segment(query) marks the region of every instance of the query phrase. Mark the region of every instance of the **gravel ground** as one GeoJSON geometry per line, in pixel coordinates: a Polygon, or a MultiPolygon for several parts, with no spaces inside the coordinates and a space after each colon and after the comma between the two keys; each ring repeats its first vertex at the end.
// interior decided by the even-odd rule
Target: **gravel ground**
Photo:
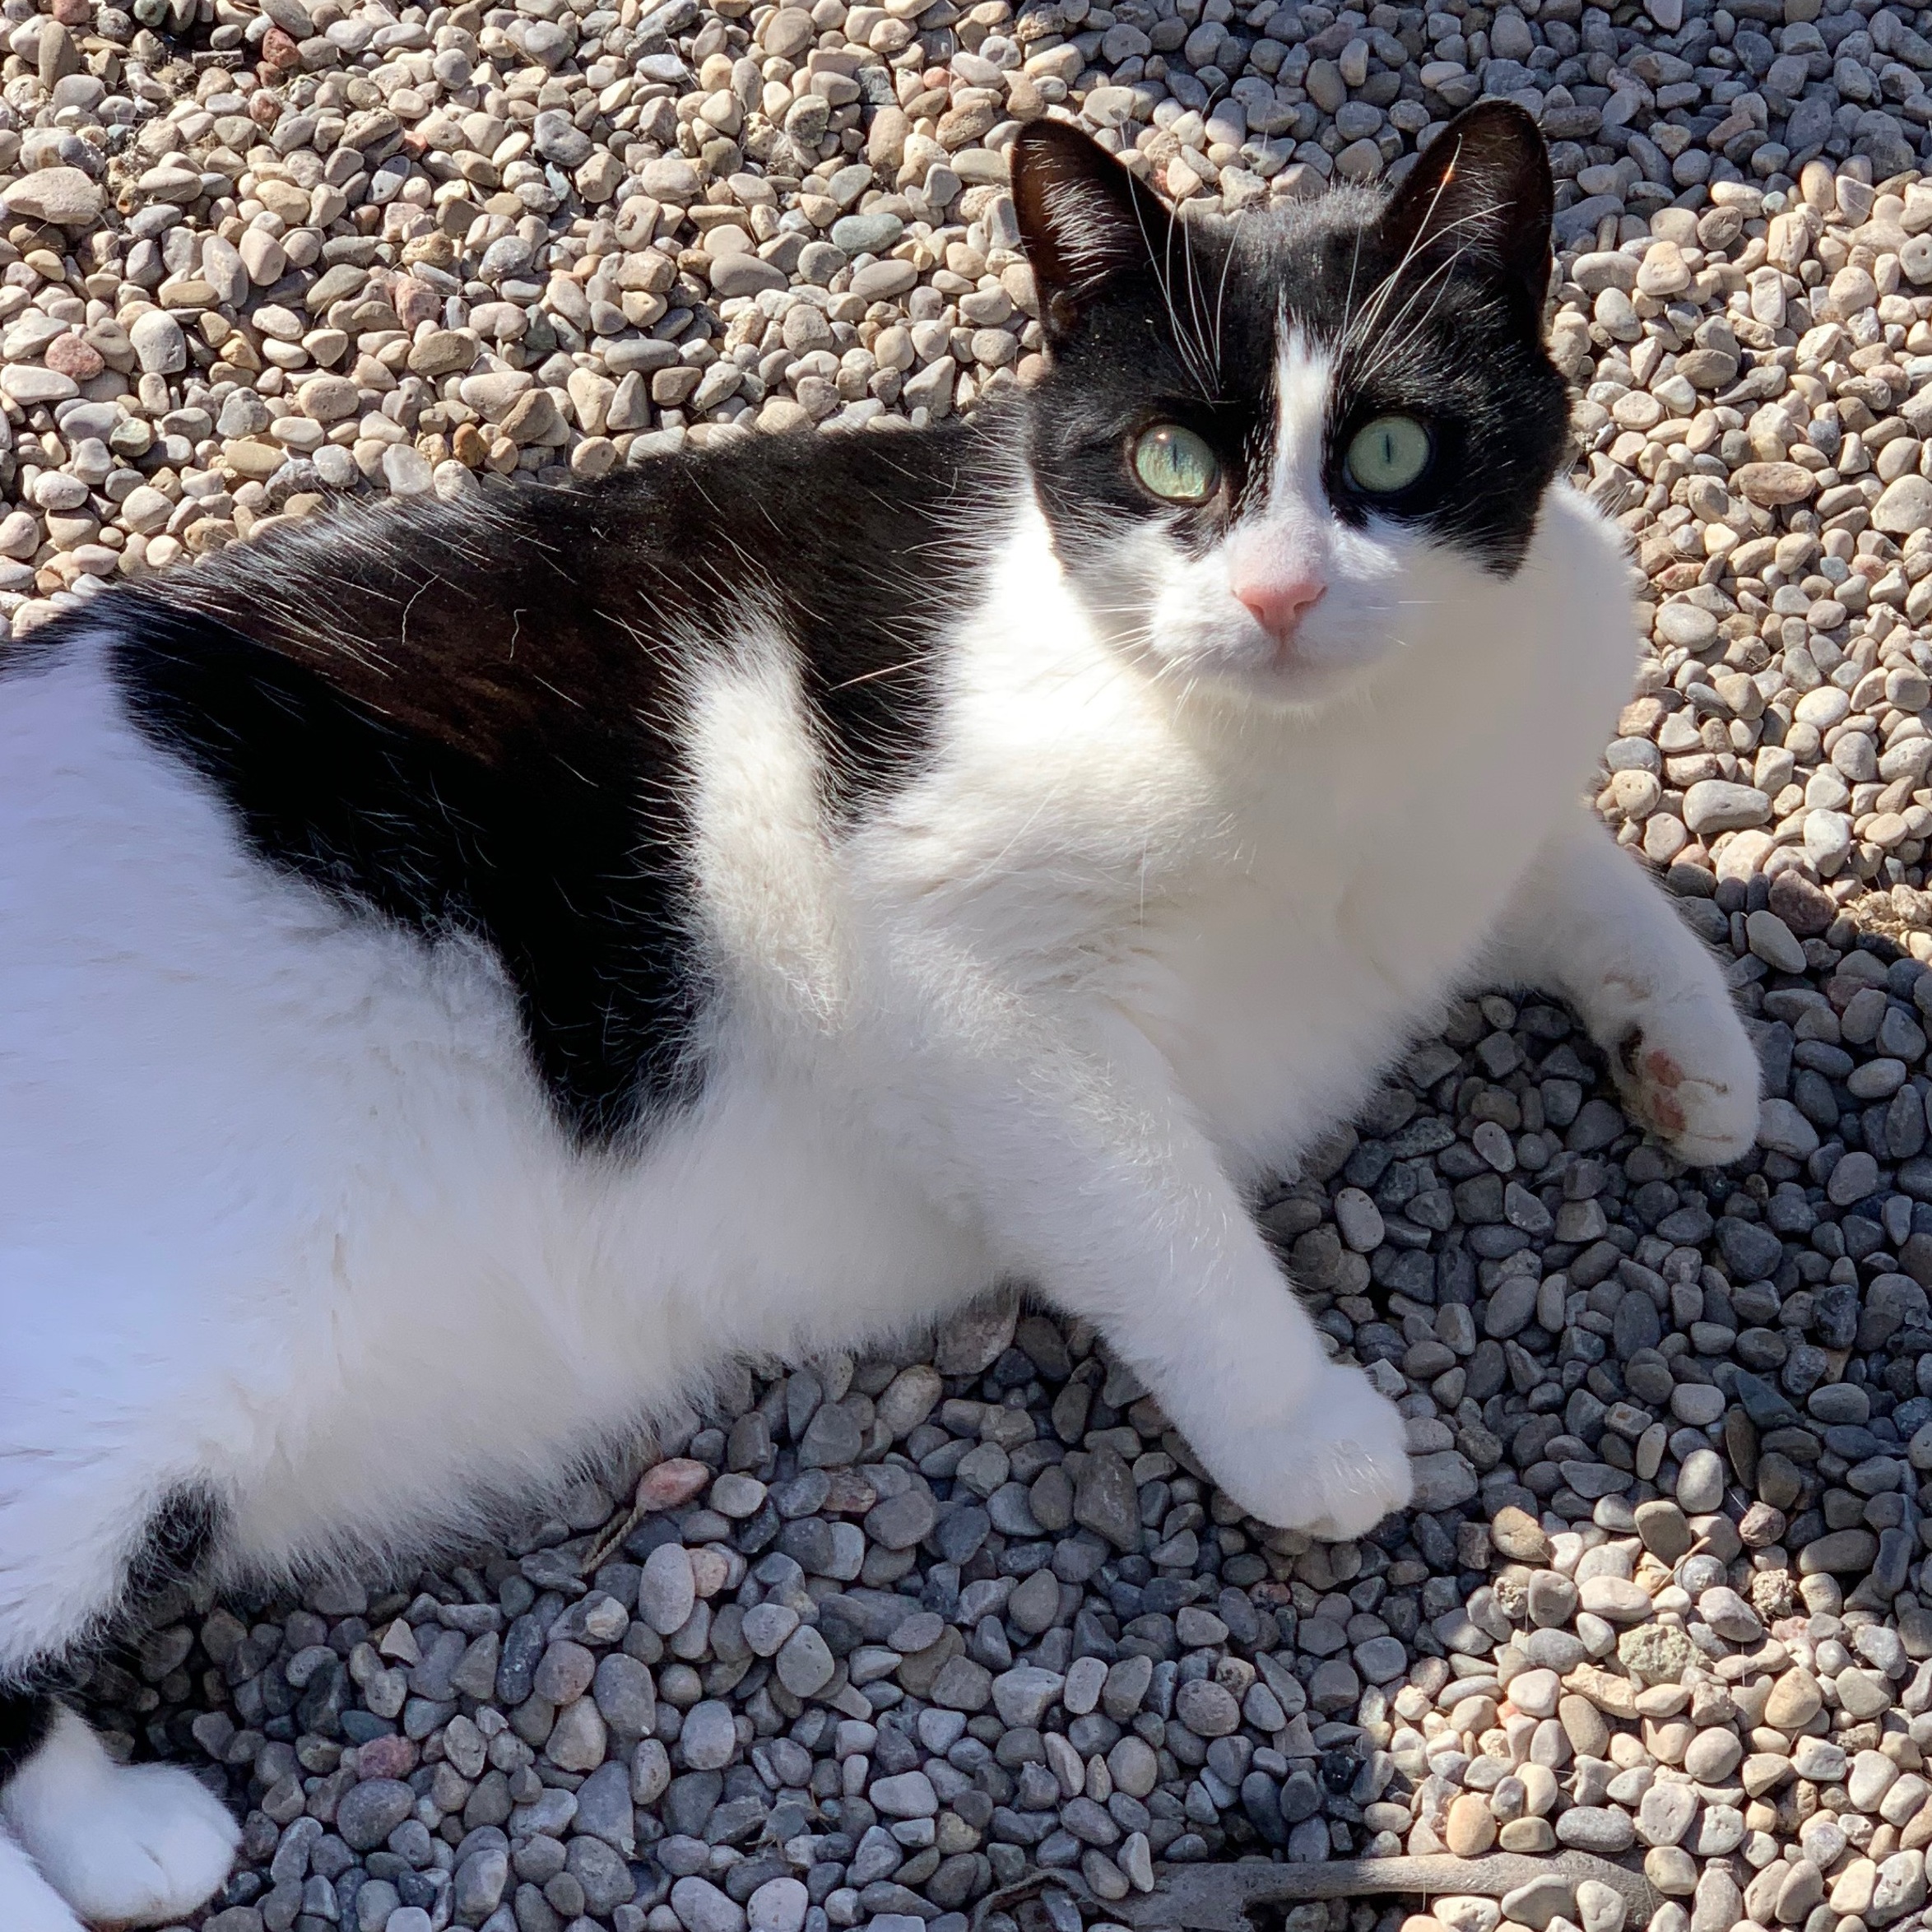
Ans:
{"type": "MultiPolygon", "coordinates": [[[[1326,1329],[1410,1416],[1420,1507],[1368,1540],[1331,1547],[1239,1521],[1133,1380],[1076,1327],[996,1307],[889,1359],[741,1372],[713,1422],[573,1493],[502,1548],[388,1591],[346,1582],[276,1604],[170,1604],[154,1634],[86,1686],[121,1747],[199,1765],[248,1818],[244,1864],[204,1923],[219,1932],[964,1932],[977,1903],[1039,1869],[1067,1874],[1101,1920],[1168,1861],[1577,1847],[1637,1860],[1668,1900],[1653,1932],[1908,1932],[1924,1916],[1932,1823],[1932,1593],[1919,1499],[1932,1465],[1932,1156],[1927,1147],[1932,629],[1932,15],[1841,0],[1332,7],[1208,0],[950,1],[380,6],[369,0],[5,2],[0,258],[0,610],[21,630],[113,580],[204,554],[348,492],[461,495],[482,471],[592,476],[648,450],[769,429],[890,431],[1030,377],[1040,346],[1002,157],[1019,121],[1070,110],[1176,196],[1232,209],[1396,170],[1450,111],[1487,91],[1540,112],[1562,178],[1557,351],[1579,383],[1580,463],[1638,550],[1653,634],[1599,804],[1720,950],[1762,1042],[1770,1093],[1758,1154],[1724,1175],[1686,1175],[1620,1117],[1591,1050],[1547,1004],[1471,1003],[1266,1212],[1326,1329]]],[[[1615,1895],[1552,1879],[1503,1899],[1442,1898],[1414,1932],[1619,1932],[1615,1895]]],[[[1387,1902],[1298,1907],[1287,1932],[1396,1932],[1387,1902]]],[[[1011,1911],[1070,1932],[1066,1902],[1011,1911]]]]}

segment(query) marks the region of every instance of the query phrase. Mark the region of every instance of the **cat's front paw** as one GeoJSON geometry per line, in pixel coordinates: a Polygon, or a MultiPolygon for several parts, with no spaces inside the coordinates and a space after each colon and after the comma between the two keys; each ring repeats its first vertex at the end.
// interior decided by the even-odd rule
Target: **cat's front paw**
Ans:
{"type": "Polygon", "coordinates": [[[7,1788],[1,1809],[7,1828],[47,1882],[85,1921],[105,1925],[164,1924],[186,1916],[216,1890],[230,1871],[241,1833],[226,1809],[187,1771],[166,1765],[115,1765],[78,1716],[63,1709],[49,1740],[7,1788]]]}
{"type": "Polygon", "coordinates": [[[1754,1144],[1759,1111],[1759,1063],[1752,1043],[1729,1000],[1693,999],[1639,1014],[1628,1029],[1609,1046],[1612,1065],[1626,1110],[1633,1120],[1663,1140],[1680,1159],[1694,1166],[1720,1166],[1741,1158],[1754,1144]]]}
{"type": "Polygon", "coordinates": [[[104,1923],[153,1924],[180,1917],[203,1903],[229,1874],[239,1840],[239,1830],[225,1809],[189,1772],[170,1766],[143,1765],[123,1768],[111,1786],[111,1801],[103,1812],[84,1821],[87,1849],[81,1854],[71,1839],[62,1841],[63,1866],[49,1875],[86,1918],[104,1923]]]}
{"type": "Polygon", "coordinates": [[[1284,1422],[1235,1423],[1220,1434],[1207,1457],[1218,1484],[1250,1514],[1272,1525],[1341,1540],[1358,1536],[1411,1499],[1413,1482],[1402,1417],[1356,1368],[1332,1363],[1321,1372],[1302,1408],[1284,1422]]]}

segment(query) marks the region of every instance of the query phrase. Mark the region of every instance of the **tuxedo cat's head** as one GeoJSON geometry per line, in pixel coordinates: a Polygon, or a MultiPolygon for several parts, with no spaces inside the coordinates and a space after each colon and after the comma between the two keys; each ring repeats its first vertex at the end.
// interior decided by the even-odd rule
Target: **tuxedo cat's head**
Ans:
{"type": "Polygon", "coordinates": [[[1521,562],[1566,444],[1567,392],[1541,345],[1553,197],[1545,149],[1531,118],[1513,104],[1492,101],[1451,122],[1391,196],[1354,188],[1232,218],[1182,219],[1089,138],[1063,123],[1033,123],[1014,145],[1014,196],[1054,365],[1033,396],[1029,460],[1060,559],[1102,628],[1163,675],[1298,706],[1326,697],[1391,653],[1442,643],[1456,608],[1484,610],[1521,562]]]}

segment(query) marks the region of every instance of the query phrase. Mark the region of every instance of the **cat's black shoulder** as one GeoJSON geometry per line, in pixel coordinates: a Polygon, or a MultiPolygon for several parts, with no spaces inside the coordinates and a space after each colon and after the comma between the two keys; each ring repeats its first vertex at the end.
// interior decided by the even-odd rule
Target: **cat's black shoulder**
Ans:
{"type": "Polygon", "coordinates": [[[970,597],[978,551],[961,538],[986,490],[987,437],[952,428],[935,432],[755,439],[706,454],[661,458],[578,489],[494,484],[453,500],[340,506],[183,569],[98,599],[73,620],[106,636],[112,675],[140,731],[211,785],[263,862],[428,938],[462,931],[493,947],[515,990],[534,1063],[565,1126],[583,1140],[615,1141],[701,1089],[705,968],[690,876],[690,769],[681,704],[698,665],[747,623],[763,624],[795,651],[835,811],[854,811],[920,767],[931,744],[936,635],[970,597]]]}

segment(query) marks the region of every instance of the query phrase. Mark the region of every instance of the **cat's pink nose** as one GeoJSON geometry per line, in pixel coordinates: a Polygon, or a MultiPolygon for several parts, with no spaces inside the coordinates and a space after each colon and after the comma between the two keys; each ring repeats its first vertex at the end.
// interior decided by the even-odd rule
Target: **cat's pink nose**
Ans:
{"type": "Polygon", "coordinates": [[[1266,631],[1279,642],[1286,642],[1310,610],[1322,598],[1326,583],[1312,571],[1278,574],[1261,574],[1239,579],[1233,585],[1233,594],[1266,631]]]}

